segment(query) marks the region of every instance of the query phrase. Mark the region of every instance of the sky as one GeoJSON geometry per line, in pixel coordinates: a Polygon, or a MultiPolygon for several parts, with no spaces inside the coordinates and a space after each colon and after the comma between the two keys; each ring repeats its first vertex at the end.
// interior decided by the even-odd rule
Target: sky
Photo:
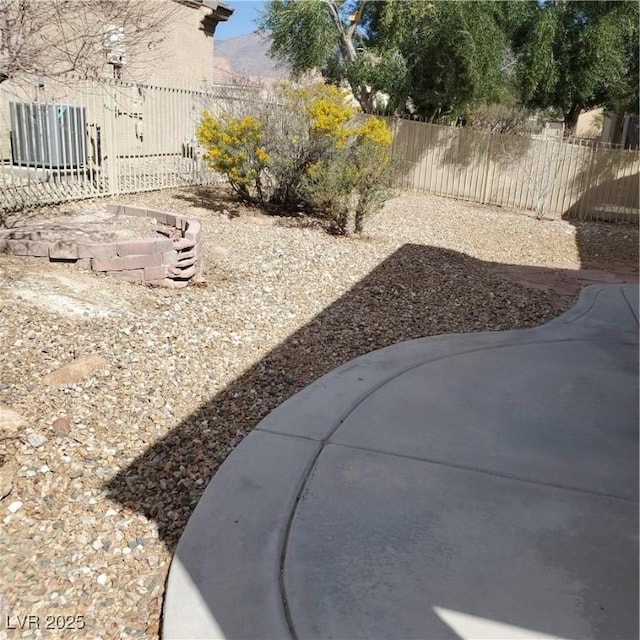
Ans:
{"type": "Polygon", "coordinates": [[[218,23],[215,33],[216,40],[227,40],[242,35],[249,34],[257,29],[256,21],[259,12],[264,6],[267,0],[224,0],[224,4],[234,9],[234,12],[227,22],[218,23]]]}

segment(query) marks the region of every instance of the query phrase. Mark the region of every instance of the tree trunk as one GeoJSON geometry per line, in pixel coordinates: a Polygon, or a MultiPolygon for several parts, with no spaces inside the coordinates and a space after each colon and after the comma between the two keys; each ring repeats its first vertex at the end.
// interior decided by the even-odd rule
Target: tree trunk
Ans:
{"type": "Polygon", "coordinates": [[[574,136],[578,121],[578,119],[583,109],[582,105],[574,103],[567,112],[564,113],[564,117],[565,131],[564,133],[565,137],[570,137],[574,136]]]}
{"type": "Polygon", "coordinates": [[[359,86],[353,87],[352,85],[352,92],[360,105],[364,113],[371,114],[374,112],[375,100],[375,92],[366,86],[359,86]]]}
{"type": "MultiPolygon", "coordinates": [[[[358,59],[358,54],[353,41],[357,26],[361,18],[366,0],[361,0],[359,4],[358,9],[352,20],[350,25],[346,29],[339,15],[338,8],[332,0],[328,0],[327,5],[331,16],[339,36],[339,47],[344,60],[348,62],[354,62],[358,59]]],[[[360,105],[364,113],[373,113],[374,109],[374,104],[375,92],[364,86],[351,86],[353,95],[360,105]]]]}

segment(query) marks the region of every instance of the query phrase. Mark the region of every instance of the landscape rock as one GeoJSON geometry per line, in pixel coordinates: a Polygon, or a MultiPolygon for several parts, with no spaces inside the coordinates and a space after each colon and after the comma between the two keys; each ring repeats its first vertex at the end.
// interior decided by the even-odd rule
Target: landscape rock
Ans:
{"type": "Polygon", "coordinates": [[[18,500],[13,502],[8,505],[8,511],[12,514],[14,514],[23,507],[23,502],[18,500]]]}
{"type": "Polygon", "coordinates": [[[47,438],[43,435],[37,432],[32,432],[27,434],[26,438],[28,443],[35,448],[38,448],[42,446],[47,442],[47,438]]]}
{"type": "Polygon", "coordinates": [[[8,463],[6,463],[0,466],[0,501],[10,494],[13,488],[13,484],[17,469],[15,465],[8,463]]]}
{"type": "MultiPolygon", "coordinates": [[[[404,195],[389,202],[382,213],[368,222],[367,237],[345,241],[307,224],[309,219],[263,215],[242,205],[233,221],[219,211],[228,201],[212,185],[193,203],[193,189],[169,190],[126,196],[132,205],[181,213],[202,221],[207,288],[153,289],[83,270],[72,264],[41,262],[8,255],[0,256],[0,315],[5,349],[0,351],[0,401],[23,415],[20,438],[0,439],[0,459],[16,464],[12,492],[0,504],[0,535],[6,551],[0,563],[0,584],[5,586],[6,610],[16,612],[85,614],[87,629],[69,637],[157,638],[165,578],[178,537],[215,470],[263,415],[324,373],[361,354],[404,340],[443,333],[514,329],[538,325],[560,314],[574,302],[547,290],[533,290],[492,271],[495,265],[542,266],[580,260],[575,237],[561,231],[570,223],[549,224],[512,211],[430,196],[404,195]],[[90,356],[103,358],[108,365],[61,379],[60,372],[90,356]],[[28,426],[49,439],[37,449],[25,440],[28,426]],[[6,510],[12,500],[25,503],[15,516],[6,510]],[[20,349],[9,346],[22,339],[20,349]],[[104,573],[106,584],[96,582],[104,573]]],[[[638,232],[623,225],[588,225],[593,234],[589,244],[605,259],[637,262],[638,232]]],[[[52,215],[60,210],[83,211],[89,222],[104,209],[104,199],[53,206],[32,215],[52,215]]]]}
{"type": "Polygon", "coordinates": [[[9,407],[4,405],[0,405],[0,438],[12,437],[18,432],[20,428],[26,424],[25,418],[9,407]]]}
{"type": "Polygon", "coordinates": [[[106,361],[101,356],[93,355],[78,359],[57,369],[46,375],[42,379],[42,383],[46,385],[67,385],[79,382],[87,378],[96,370],[106,366],[106,361]]]}
{"type": "Polygon", "coordinates": [[[54,433],[58,436],[65,436],[70,433],[71,425],[72,424],[68,417],[62,416],[54,420],[52,426],[54,433]]]}

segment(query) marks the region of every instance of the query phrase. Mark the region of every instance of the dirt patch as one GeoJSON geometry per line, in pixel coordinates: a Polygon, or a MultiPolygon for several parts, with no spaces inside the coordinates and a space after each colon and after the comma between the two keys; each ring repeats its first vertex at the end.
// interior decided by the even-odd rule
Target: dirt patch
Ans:
{"type": "Polygon", "coordinates": [[[492,271],[517,283],[528,287],[550,292],[563,296],[576,297],[583,287],[594,284],[638,283],[639,279],[638,268],[626,265],[613,265],[606,267],[596,267],[584,268],[578,263],[545,267],[535,267],[516,265],[503,265],[492,263],[486,264],[492,271]]]}
{"type": "Polygon", "coordinates": [[[5,301],[18,307],[28,307],[70,318],[104,318],[134,312],[130,291],[123,294],[121,285],[108,282],[107,276],[98,276],[74,265],[64,264],[53,265],[39,259],[14,256],[1,256],[0,261],[0,297],[5,301]]]}

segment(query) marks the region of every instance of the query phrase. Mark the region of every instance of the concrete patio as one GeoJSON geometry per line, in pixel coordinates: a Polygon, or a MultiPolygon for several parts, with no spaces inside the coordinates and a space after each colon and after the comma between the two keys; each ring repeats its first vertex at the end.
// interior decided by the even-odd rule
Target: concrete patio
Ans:
{"type": "Polygon", "coordinates": [[[164,608],[163,637],[256,639],[357,638],[533,638],[638,638],[638,288],[634,285],[598,285],[585,288],[573,310],[539,328],[516,331],[439,336],[400,343],[353,360],[313,383],[267,416],[222,465],[203,495],[181,539],[170,572],[164,608]]]}

